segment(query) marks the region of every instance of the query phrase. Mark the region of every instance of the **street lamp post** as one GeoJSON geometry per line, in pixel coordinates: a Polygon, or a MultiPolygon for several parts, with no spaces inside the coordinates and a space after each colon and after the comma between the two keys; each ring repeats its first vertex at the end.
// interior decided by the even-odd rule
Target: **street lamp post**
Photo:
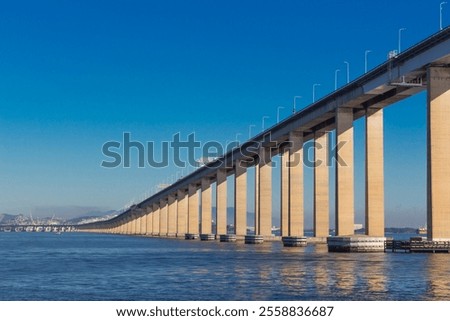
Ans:
{"type": "Polygon", "coordinates": [[[265,119],[268,119],[270,117],[268,116],[263,116],[262,119],[262,129],[264,132],[265,124],[265,119]]]}
{"type": "Polygon", "coordinates": [[[299,99],[303,97],[301,96],[294,96],[294,100],[293,111],[294,114],[296,111],[296,99],[298,98],[299,99]]]}
{"type": "Polygon", "coordinates": [[[443,28],[442,17],[443,6],[448,3],[444,1],[445,2],[441,2],[440,5],[440,30],[444,29],[443,28]]]}
{"type": "Polygon", "coordinates": [[[350,75],[350,66],[349,62],[345,61],[343,62],[346,64],[347,78],[347,84],[349,83],[350,75]]]}
{"type": "Polygon", "coordinates": [[[280,109],[284,109],[286,107],[280,106],[278,106],[277,109],[277,123],[279,123],[280,115],[280,109]]]}
{"type": "Polygon", "coordinates": [[[401,49],[401,39],[402,31],[408,30],[405,28],[400,28],[398,31],[398,52],[400,55],[401,49]]]}
{"type": "Polygon", "coordinates": [[[368,67],[368,54],[373,51],[369,50],[366,50],[365,53],[365,73],[367,73],[368,67]]]}
{"type": "Polygon", "coordinates": [[[338,82],[338,74],[340,71],[340,69],[336,69],[335,72],[335,90],[337,90],[338,82]]]}
{"type": "Polygon", "coordinates": [[[257,127],[253,124],[249,125],[249,138],[248,136],[249,140],[252,136],[251,131],[252,127],[257,127]]]}
{"type": "Polygon", "coordinates": [[[312,96],[313,102],[314,104],[315,100],[315,89],[317,86],[321,86],[321,84],[315,83],[317,84],[313,84],[312,96]]]}

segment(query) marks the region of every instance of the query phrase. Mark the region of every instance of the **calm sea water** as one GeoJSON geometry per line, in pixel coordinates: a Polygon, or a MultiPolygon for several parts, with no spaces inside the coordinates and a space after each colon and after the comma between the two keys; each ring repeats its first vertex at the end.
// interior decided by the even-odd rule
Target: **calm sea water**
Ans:
{"type": "Polygon", "coordinates": [[[123,236],[70,233],[59,235],[51,233],[0,233],[0,300],[450,300],[450,254],[413,254],[395,253],[349,254],[328,253],[325,245],[310,245],[304,248],[284,248],[279,242],[254,245],[123,236]]]}

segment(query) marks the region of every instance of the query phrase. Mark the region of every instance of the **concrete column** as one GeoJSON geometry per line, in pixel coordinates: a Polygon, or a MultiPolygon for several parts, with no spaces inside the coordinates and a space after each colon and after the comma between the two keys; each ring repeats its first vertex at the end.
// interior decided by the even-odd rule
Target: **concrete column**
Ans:
{"type": "Polygon", "coordinates": [[[190,184],[188,190],[188,233],[194,234],[198,234],[199,232],[199,203],[197,189],[196,185],[192,184],[190,184]]]}
{"type": "Polygon", "coordinates": [[[314,165],[314,220],[314,237],[327,237],[329,234],[329,175],[327,163],[328,159],[328,133],[324,132],[315,132],[314,165]]]}
{"type": "Polygon", "coordinates": [[[384,168],[383,127],[383,109],[368,109],[366,113],[366,174],[366,203],[365,222],[366,234],[370,236],[380,237],[384,237],[384,168]]]}
{"type": "Polygon", "coordinates": [[[122,225],[121,228],[122,231],[121,234],[127,234],[127,230],[128,224],[126,223],[128,223],[126,219],[124,219],[126,218],[122,219],[121,224],[122,225]]]}
{"type": "Polygon", "coordinates": [[[449,150],[450,142],[450,125],[449,121],[450,99],[450,68],[444,67],[430,67],[428,70],[428,76],[427,131],[427,212],[428,238],[431,240],[450,240],[450,154],[449,150]]]}
{"type": "Polygon", "coordinates": [[[272,234],[271,228],[272,226],[272,169],[271,152],[270,148],[261,147],[259,154],[260,157],[258,166],[257,167],[256,175],[258,175],[258,184],[257,188],[259,205],[258,206],[258,225],[255,231],[257,235],[262,235],[269,238],[272,234]]]}
{"type": "Polygon", "coordinates": [[[291,145],[289,149],[289,232],[289,236],[304,236],[304,190],[303,186],[304,182],[303,177],[303,132],[290,132],[290,139],[291,145]]]}
{"type": "Polygon", "coordinates": [[[160,202],[160,236],[167,236],[167,232],[168,216],[168,203],[166,199],[161,199],[160,202]]]}
{"type": "Polygon", "coordinates": [[[175,237],[177,232],[177,200],[175,196],[176,195],[169,195],[168,200],[168,225],[167,229],[169,238],[170,237],[175,237]]]}
{"type": "Polygon", "coordinates": [[[338,108],[336,111],[336,167],[336,191],[335,200],[336,220],[336,236],[349,235],[354,235],[354,153],[353,149],[354,144],[353,133],[353,109],[349,108],[338,108]]]}
{"type": "Polygon", "coordinates": [[[220,169],[217,171],[216,182],[216,234],[219,235],[227,234],[227,173],[226,169],[220,169]]]}
{"type": "Polygon", "coordinates": [[[151,235],[153,232],[153,216],[152,207],[147,207],[146,213],[147,211],[146,218],[146,235],[151,235]]]}
{"type": "Polygon", "coordinates": [[[127,218],[126,221],[126,225],[125,234],[128,235],[131,233],[131,226],[129,218],[127,218]]]}
{"type": "Polygon", "coordinates": [[[129,234],[134,235],[136,234],[136,218],[134,214],[132,214],[130,218],[130,229],[129,234]]]}
{"type": "Polygon", "coordinates": [[[141,225],[140,234],[142,235],[146,235],[147,233],[147,217],[146,212],[143,212],[141,219],[141,225]]]}
{"type": "Polygon", "coordinates": [[[155,203],[154,205],[153,203],[153,215],[152,213],[153,219],[153,224],[152,235],[157,236],[161,235],[160,234],[160,208],[159,204],[155,203]]]}
{"type": "MultiPolygon", "coordinates": [[[[136,235],[140,235],[141,233],[141,220],[142,220],[141,216],[139,216],[135,218],[136,225],[135,229],[135,233],[136,235]]],[[[139,213],[138,215],[140,215],[139,213]]]]}
{"type": "Polygon", "coordinates": [[[208,178],[202,178],[201,183],[201,234],[212,234],[212,201],[211,180],[208,178]]]}
{"type": "Polygon", "coordinates": [[[187,232],[188,202],[188,198],[186,194],[185,190],[178,190],[177,195],[178,204],[177,209],[177,236],[181,236],[184,237],[187,232]]]}
{"type": "Polygon", "coordinates": [[[281,202],[280,217],[281,221],[280,230],[282,236],[289,236],[289,208],[290,194],[289,187],[290,189],[289,174],[289,151],[287,147],[280,152],[281,159],[281,163],[280,194],[280,204],[281,202]]]}
{"type": "Polygon", "coordinates": [[[254,178],[255,176],[254,183],[255,190],[254,195],[254,222],[255,234],[257,234],[257,232],[259,224],[259,179],[258,170],[258,166],[256,163],[255,167],[255,171],[254,178]]]}
{"type": "Polygon", "coordinates": [[[235,164],[235,168],[234,209],[234,216],[235,234],[239,236],[245,236],[247,233],[247,170],[243,163],[238,160],[235,164]]]}

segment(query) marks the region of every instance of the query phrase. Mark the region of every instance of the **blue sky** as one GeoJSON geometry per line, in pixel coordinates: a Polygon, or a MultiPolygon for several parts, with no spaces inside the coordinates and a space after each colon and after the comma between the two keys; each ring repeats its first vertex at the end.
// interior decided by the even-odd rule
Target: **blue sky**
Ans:
{"type": "MultiPolygon", "coordinates": [[[[100,151],[104,142],[121,139],[123,132],[130,132],[133,139],[144,142],[169,140],[178,131],[184,137],[193,132],[200,141],[215,140],[223,142],[235,139],[237,132],[240,139],[247,138],[249,124],[255,124],[254,133],[261,128],[261,117],[267,115],[266,125],[274,125],[278,106],[285,106],[280,117],[288,117],[294,95],[304,96],[297,102],[299,109],[311,103],[313,83],[320,83],[315,95],[319,98],[333,91],[335,70],[340,69],[338,85],[343,85],[346,80],[344,60],[350,62],[350,78],[354,79],[364,73],[364,51],[370,49],[368,64],[370,69],[385,61],[388,51],[398,48],[398,28],[408,28],[402,34],[402,48],[406,48],[439,30],[439,1],[237,1],[233,0],[221,1],[55,1],[17,1],[0,4],[0,199],[0,212],[16,213],[33,211],[44,214],[49,208],[58,209],[81,207],[117,209],[151,191],[154,186],[176,173],[178,169],[128,168],[104,169],[99,166],[105,158],[100,151]]],[[[389,226],[420,225],[425,223],[426,192],[426,98],[424,93],[385,109],[385,163],[386,221],[389,226]]],[[[355,122],[356,199],[357,221],[362,222],[364,203],[364,123],[355,122]]],[[[307,213],[311,210],[311,176],[307,169],[305,179],[307,213]]],[[[444,26],[450,22],[450,6],[444,7],[443,18],[444,26]]]]}

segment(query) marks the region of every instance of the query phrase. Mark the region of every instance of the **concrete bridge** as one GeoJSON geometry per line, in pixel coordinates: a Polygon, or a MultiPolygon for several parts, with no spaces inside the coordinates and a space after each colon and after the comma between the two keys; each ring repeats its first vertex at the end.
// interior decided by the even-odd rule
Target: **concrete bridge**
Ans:
{"type": "Polygon", "coordinates": [[[288,241],[304,245],[303,173],[303,144],[311,140],[315,142],[314,163],[314,234],[316,238],[327,238],[329,234],[329,205],[330,184],[326,161],[330,150],[328,134],[333,129],[336,133],[336,158],[345,162],[336,162],[335,211],[336,238],[329,238],[328,243],[337,246],[354,242],[384,243],[383,108],[424,90],[428,90],[427,109],[427,210],[428,239],[435,241],[450,240],[450,123],[448,119],[450,107],[450,28],[446,28],[398,55],[394,54],[384,63],[343,87],[256,136],[252,139],[133,207],[112,220],[79,226],[79,230],[124,234],[142,234],[163,237],[182,237],[209,240],[222,235],[222,240],[233,240],[245,237],[247,213],[247,172],[249,167],[255,166],[255,237],[246,236],[249,242],[271,239],[272,203],[271,159],[274,155],[281,154],[281,235],[288,241]],[[365,183],[366,209],[365,217],[366,237],[354,237],[354,141],[353,122],[362,117],[366,120],[366,155],[365,159],[366,179],[365,183]],[[234,174],[234,235],[227,235],[227,177],[234,174]],[[216,207],[216,235],[212,235],[212,205],[216,207]],[[212,183],[216,183],[216,204],[212,204],[212,183]]]}

